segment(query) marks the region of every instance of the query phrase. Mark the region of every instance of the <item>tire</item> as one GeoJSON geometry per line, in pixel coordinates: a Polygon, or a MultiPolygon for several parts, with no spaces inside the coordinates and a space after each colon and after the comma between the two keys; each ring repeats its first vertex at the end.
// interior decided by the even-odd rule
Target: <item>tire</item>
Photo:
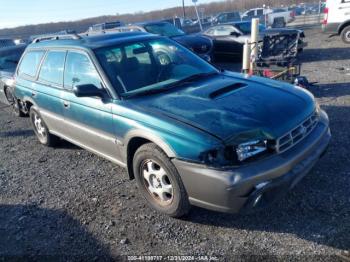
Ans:
{"type": "Polygon", "coordinates": [[[341,37],[344,43],[349,44],[350,44],[350,26],[348,26],[344,28],[341,33],[341,37]]]}
{"type": "Polygon", "coordinates": [[[17,117],[23,117],[26,115],[21,111],[20,106],[20,104],[18,100],[15,97],[9,87],[5,87],[5,88],[4,92],[7,100],[10,105],[11,106],[13,110],[12,109],[13,114],[17,117]]]}
{"type": "Polygon", "coordinates": [[[138,187],[143,196],[151,207],[157,211],[176,218],[182,217],[188,213],[190,209],[190,205],[187,193],[176,168],[167,156],[159,147],[152,143],[148,143],[141,146],[136,152],[133,159],[133,169],[138,187]]]}
{"type": "Polygon", "coordinates": [[[59,139],[57,136],[50,134],[49,130],[48,128],[38,111],[33,108],[30,108],[30,121],[36,135],[40,143],[44,145],[52,147],[56,145],[59,141],[59,139]]]}

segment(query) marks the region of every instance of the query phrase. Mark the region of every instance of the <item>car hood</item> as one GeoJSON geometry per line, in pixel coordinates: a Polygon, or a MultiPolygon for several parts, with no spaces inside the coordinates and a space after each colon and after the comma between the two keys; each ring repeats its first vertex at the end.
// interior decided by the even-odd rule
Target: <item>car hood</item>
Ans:
{"type": "Polygon", "coordinates": [[[273,139],[280,137],[291,130],[311,115],[315,108],[314,98],[310,93],[297,87],[279,82],[257,77],[245,78],[239,74],[230,73],[210,77],[206,79],[175,90],[147,96],[135,99],[135,104],[144,112],[152,113],[152,112],[164,114],[168,117],[202,130],[224,141],[233,140],[237,141],[260,138],[273,139]]]}
{"type": "Polygon", "coordinates": [[[212,47],[212,41],[208,37],[197,35],[180,35],[182,36],[178,36],[172,37],[172,39],[184,46],[198,53],[207,53],[212,47]]]}

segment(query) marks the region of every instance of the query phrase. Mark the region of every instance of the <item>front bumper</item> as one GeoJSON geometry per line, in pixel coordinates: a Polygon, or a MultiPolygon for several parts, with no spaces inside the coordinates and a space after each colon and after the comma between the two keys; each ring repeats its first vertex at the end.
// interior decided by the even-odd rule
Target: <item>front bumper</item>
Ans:
{"type": "Polygon", "coordinates": [[[321,118],[318,124],[312,132],[295,146],[284,153],[276,155],[263,159],[251,164],[233,169],[212,169],[204,165],[191,163],[174,159],[173,162],[178,170],[188,194],[191,204],[208,209],[223,212],[236,213],[244,210],[246,211],[262,207],[279,198],[298,183],[312,168],[318,160],[325,152],[329,144],[331,137],[327,115],[322,111],[321,118]]]}

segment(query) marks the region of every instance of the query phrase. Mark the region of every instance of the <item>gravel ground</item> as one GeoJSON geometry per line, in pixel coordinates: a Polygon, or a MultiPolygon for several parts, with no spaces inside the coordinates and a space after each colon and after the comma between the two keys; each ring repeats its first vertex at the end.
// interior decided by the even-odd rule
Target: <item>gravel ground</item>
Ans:
{"type": "Polygon", "coordinates": [[[0,257],[9,258],[15,256],[45,260],[49,257],[64,260],[79,260],[83,258],[120,259],[126,259],[125,255],[212,255],[221,260],[237,259],[297,260],[348,261],[339,254],[350,249],[350,170],[349,159],[350,137],[350,55],[349,48],[342,44],[338,38],[329,39],[315,30],[307,30],[308,46],[303,55],[304,63],[303,74],[320,84],[311,89],[331,119],[333,140],[327,154],[304,180],[284,198],[264,211],[249,215],[235,215],[216,213],[195,207],[185,220],[172,219],[152,211],[138,193],[135,182],[127,180],[125,170],[66,142],[54,149],[40,146],[31,129],[27,118],[14,118],[6,106],[0,103],[0,257]]]}

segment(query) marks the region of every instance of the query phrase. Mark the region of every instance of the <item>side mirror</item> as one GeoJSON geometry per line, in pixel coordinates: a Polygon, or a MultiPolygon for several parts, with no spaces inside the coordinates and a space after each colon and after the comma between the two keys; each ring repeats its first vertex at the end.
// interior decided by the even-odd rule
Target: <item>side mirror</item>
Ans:
{"type": "Polygon", "coordinates": [[[105,91],[102,89],[100,89],[93,84],[86,84],[82,85],[76,85],[73,89],[74,94],[78,97],[98,97],[103,98],[105,94],[105,91]]]}

